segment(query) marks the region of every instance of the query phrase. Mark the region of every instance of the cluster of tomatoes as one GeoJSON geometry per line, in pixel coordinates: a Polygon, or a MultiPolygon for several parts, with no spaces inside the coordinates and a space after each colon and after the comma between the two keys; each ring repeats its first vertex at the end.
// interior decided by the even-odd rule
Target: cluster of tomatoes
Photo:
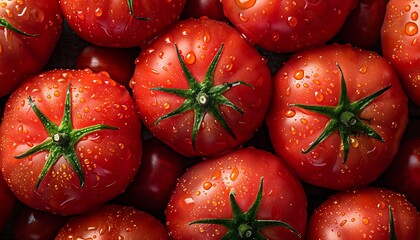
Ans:
{"type": "Polygon", "coordinates": [[[101,0],[0,0],[0,167],[0,230],[2,239],[344,239],[385,239],[416,240],[420,239],[420,121],[420,45],[418,32],[420,0],[229,0],[101,0]]]}

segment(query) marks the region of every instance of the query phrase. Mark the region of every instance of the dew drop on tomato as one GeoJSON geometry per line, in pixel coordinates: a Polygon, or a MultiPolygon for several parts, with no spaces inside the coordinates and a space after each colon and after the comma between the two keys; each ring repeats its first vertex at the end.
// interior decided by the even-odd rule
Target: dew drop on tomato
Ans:
{"type": "Polygon", "coordinates": [[[240,9],[245,10],[250,8],[254,6],[256,2],[256,0],[235,0],[236,4],[240,9]]]}
{"type": "Polygon", "coordinates": [[[406,35],[411,36],[412,36],[418,33],[418,27],[416,23],[412,22],[407,22],[405,26],[405,31],[406,35]]]}

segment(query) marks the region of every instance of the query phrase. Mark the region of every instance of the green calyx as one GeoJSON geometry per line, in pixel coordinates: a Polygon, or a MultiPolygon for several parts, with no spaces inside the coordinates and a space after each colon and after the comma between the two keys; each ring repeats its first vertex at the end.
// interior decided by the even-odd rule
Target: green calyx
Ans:
{"type": "Polygon", "coordinates": [[[397,240],[396,233],[395,229],[394,220],[392,209],[392,207],[390,204],[388,207],[389,211],[389,215],[390,221],[389,226],[390,236],[390,240],[397,240]]]}
{"type": "Polygon", "coordinates": [[[35,37],[39,35],[37,34],[30,34],[22,31],[18,29],[12,25],[6,20],[0,16],[0,27],[4,27],[17,33],[28,37],[35,37]]]}
{"type": "Polygon", "coordinates": [[[135,19],[145,21],[151,21],[151,19],[150,18],[142,17],[135,15],[133,7],[133,0],[127,0],[128,2],[129,11],[130,15],[134,17],[135,19]]]}
{"type": "Polygon", "coordinates": [[[30,106],[40,120],[49,135],[42,143],[31,148],[27,151],[14,157],[18,159],[22,159],[36,153],[44,151],[49,151],[47,159],[40,174],[36,184],[36,189],[38,189],[39,185],[51,168],[58,160],[62,155],[68,161],[78,177],[81,187],[83,187],[85,179],[84,180],[84,175],[80,161],[76,153],[75,144],[84,136],[93,132],[105,129],[117,130],[118,128],[101,124],[94,125],[79,129],[73,129],[71,115],[71,104],[70,83],[66,93],[66,98],[64,106],[64,112],[62,120],[59,126],[56,125],[39,110],[33,101],[31,97],[28,98],[30,106]]]}
{"type": "Polygon", "coordinates": [[[371,128],[358,116],[362,110],[383,93],[389,89],[392,85],[389,85],[382,89],[364,98],[354,102],[350,102],[345,80],[343,72],[340,66],[336,64],[341,74],[341,91],[338,105],[334,107],[328,106],[321,106],[297,104],[290,104],[290,106],[294,106],[317,113],[328,116],[330,120],[322,133],[307,149],[301,152],[305,154],[311,151],[333,133],[338,131],[344,148],[344,154],[343,163],[345,163],[347,159],[350,147],[351,138],[349,137],[353,134],[358,136],[360,134],[365,134],[378,140],[384,143],[384,139],[376,132],[371,128]]]}
{"type": "Polygon", "coordinates": [[[155,123],[156,126],[160,121],[186,112],[190,110],[194,110],[194,121],[192,133],[192,146],[195,151],[196,139],[197,135],[206,113],[211,114],[233,138],[236,138],[235,134],[229,126],[219,108],[219,105],[225,105],[233,109],[242,114],[244,113],[243,110],[238,107],[225,97],[222,95],[228,90],[239,85],[244,85],[253,88],[250,84],[241,81],[237,81],[232,83],[224,83],[220,85],[214,86],[214,73],[223,49],[223,43],[212,60],[212,61],[201,84],[194,77],[179,53],[177,45],[175,45],[176,52],[184,74],[190,89],[178,89],[161,87],[151,88],[151,90],[157,90],[173,94],[185,98],[185,100],[181,106],[173,111],[159,118],[155,123]]]}
{"type": "Polygon", "coordinates": [[[230,219],[217,219],[219,218],[205,219],[197,220],[189,223],[190,225],[195,224],[215,224],[224,226],[228,228],[228,232],[220,239],[223,240],[250,239],[265,240],[268,238],[263,235],[260,232],[263,228],[271,226],[276,226],[285,227],[294,233],[301,239],[301,236],[292,226],[284,222],[275,220],[267,220],[255,219],[262,200],[263,192],[263,178],[261,178],[259,188],[256,199],[250,208],[245,212],[241,210],[236,200],[233,190],[230,194],[230,203],[232,210],[233,217],[230,219]]]}

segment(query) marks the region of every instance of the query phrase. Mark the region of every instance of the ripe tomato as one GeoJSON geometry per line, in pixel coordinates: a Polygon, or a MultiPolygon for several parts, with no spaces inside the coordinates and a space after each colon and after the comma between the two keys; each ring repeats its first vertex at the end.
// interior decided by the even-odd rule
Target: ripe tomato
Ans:
{"type": "Polygon", "coordinates": [[[277,1],[265,0],[261,1],[253,0],[222,0],[224,13],[236,28],[240,31],[254,44],[258,45],[264,49],[277,52],[293,52],[314,46],[323,44],[334,36],[341,28],[350,12],[356,5],[356,0],[344,0],[340,1],[334,0],[309,0],[277,1]]]}
{"type": "Polygon", "coordinates": [[[307,218],[305,193],[298,179],[291,173],[282,160],[271,153],[253,148],[245,148],[238,150],[234,150],[222,156],[202,161],[189,168],[179,180],[166,209],[166,223],[171,235],[176,239],[223,239],[240,239],[239,235],[246,235],[251,239],[264,239],[261,235],[271,239],[299,239],[298,235],[286,227],[285,223],[294,228],[304,238],[307,218]],[[268,223],[271,219],[275,222],[268,223]],[[284,224],[278,224],[280,220],[284,224]]]}
{"type": "Polygon", "coordinates": [[[266,118],[271,140],[276,153],[283,158],[302,180],[317,186],[335,189],[343,189],[368,184],[377,178],[389,165],[396,154],[408,120],[408,103],[396,73],[388,62],[376,53],[344,45],[335,44],[298,53],[291,57],[274,76],[273,100],[266,118]]]}
{"type": "Polygon", "coordinates": [[[374,46],[379,43],[381,34],[381,28],[384,20],[386,8],[387,0],[359,0],[355,9],[352,10],[345,23],[341,29],[339,33],[339,37],[346,43],[350,43],[355,46],[366,48],[370,48],[374,46]]]}
{"type": "Polygon", "coordinates": [[[330,197],[315,210],[308,223],[307,239],[315,240],[334,239],[384,239],[415,240],[420,236],[420,229],[419,222],[420,216],[416,208],[411,204],[407,200],[403,195],[389,190],[377,188],[364,188],[362,189],[354,190],[338,193],[330,197]],[[391,234],[396,234],[396,238],[390,238],[391,234]]]}
{"type": "Polygon", "coordinates": [[[4,227],[11,216],[16,202],[16,198],[4,180],[3,176],[0,173],[0,226],[0,233],[2,232],[1,231],[4,227]]]}
{"type": "Polygon", "coordinates": [[[153,38],[178,19],[185,5],[186,0],[158,0],[137,1],[129,0],[102,0],[98,1],[84,0],[60,0],[61,9],[65,18],[72,29],[82,38],[91,43],[102,46],[115,47],[134,47],[139,46],[144,47],[153,38]]]}
{"type": "Polygon", "coordinates": [[[0,96],[4,96],[12,92],[24,78],[33,74],[40,72],[48,60],[59,38],[62,31],[62,20],[58,3],[56,0],[47,0],[43,1],[33,0],[18,1],[0,0],[0,82],[1,86],[0,91],[0,96]]]}
{"type": "Polygon", "coordinates": [[[143,50],[138,59],[132,83],[133,94],[145,126],[151,133],[181,154],[188,156],[195,156],[200,155],[209,156],[223,153],[232,149],[250,139],[256,130],[261,126],[271,98],[271,78],[268,66],[256,50],[243,39],[239,32],[225,23],[220,22],[206,18],[200,19],[190,19],[178,22],[172,29],[159,37],[148,48],[143,50]]]}
{"type": "Polygon", "coordinates": [[[162,216],[169,200],[171,193],[175,187],[177,179],[181,176],[184,171],[184,161],[186,157],[179,154],[160,141],[154,138],[143,141],[144,150],[140,167],[133,181],[127,188],[118,198],[118,202],[136,207],[136,208],[149,213],[155,216],[162,216]]]}
{"type": "Polygon", "coordinates": [[[390,0],[387,5],[385,19],[382,28],[381,38],[383,55],[388,59],[399,74],[405,90],[407,94],[413,102],[420,106],[420,70],[418,66],[420,63],[420,43],[418,43],[419,33],[418,26],[420,23],[418,16],[420,9],[420,0],[390,0]]]}
{"type": "Polygon", "coordinates": [[[107,239],[154,239],[165,240],[170,238],[164,225],[159,220],[148,214],[132,207],[122,206],[111,204],[109,205],[105,205],[95,211],[76,216],[70,219],[57,234],[55,240],[82,239],[109,240],[107,239]]]}
{"type": "Polygon", "coordinates": [[[408,200],[414,204],[416,208],[420,209],[420,194],[419,196],[420,188],[420,137],[414,137],[409,139],[403,140],[401,144],[400,149],[397,155],[390,166],[385,173],[383,177],[383,186],[395,191],[401,193],[405,194],[408,200]]]}
{"type": "Polygon", "coordinates": [[[12,231],[14,240],[35,240],[50,239],[54,239],[58,232],[69,218],[61,215],[54,214],[47,212],[33,209],[26,206],[22,204],[20,204],[12,222],[12,231]]]}
{"type": "Polygon", "coordinates": [[[138,48],[114,48],[104,47],[93,45],[88,45],[79,53],[75,61],[75,69],[81,69],[88,68],[95,72],[105,71],[108,72],[111,78],[124,86],[128,87],[133,74],[135,66],[134,62],[140,52],[138,48]]]}
{"type": "Polygon", "coordinates": [[[112,80],[105,72],[96,74],[89,70],[67,70],[63,69],[44,72],[25,81],[11,96],[7,102],[3,121],[0,127],[0,151],[1,167],[4,178],[20,201],[33,208],[66,215],[81,213],[107,201],[121,193],[133,179],[141,161],[141,125],[132,99],[126,88],[112,80]]]}

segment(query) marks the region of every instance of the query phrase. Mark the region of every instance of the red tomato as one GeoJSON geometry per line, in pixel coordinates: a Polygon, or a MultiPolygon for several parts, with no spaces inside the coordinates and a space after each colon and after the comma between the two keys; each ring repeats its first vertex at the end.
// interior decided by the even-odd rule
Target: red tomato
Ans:
{"type": "Polygon", "coordinates": [[[388,59],[400,75],[402,83],[407,94],[413,102],[420,106],[420,68],[418,67],[420,63],[420,43],[418,43],[418,39],[420,36],[418,29],[420,22],[418,15],[420,11],[420,0],[390,0],[388,3],[384,22],[382,28],[381,38],[383,55],[388,59]]]}
{"type": "Polygon", "coordinates": [[[69,218],[64,216],[53,214],[43,211],[36,210],[23,205],[20,205],[15,217],[13,219],[12,226],[13,240],[39,240],[54,239],[58,232],[65,223],[69,218]]]}
{"type": "Polygon", "coordinates": [[[232,149],[250,139],[257,129],[261,126],[271,98],[271,78],[269,70],[264,60],[254,48],[246,42],[236,30],[225,23],[215,21],[207,18],[201,19],[190,19],[178,22],[172,29],[159,37],[148,48],[143,50],[138,59],[132,83],[133,94],[145,126],[151,133],[181,154],[188,156],[204,155],[209,156],[223,153],[232,149]]]}
{"type": "Polygon", "coordinates": [[[183,19],[192,18],[199,18],[203,16],[205,16],[212,19],[220,21],[225,21],[228,19],[224,16],[222,4],[220,0],[187,0],[186,4],[182,13],[181,16],[183,19]]]}
{"type": "Polygon", "coordinates": [[[377,178],[389,165],[396,154],[408,120],[408,109],[407,98],[403,91],[397,75],[389,63],[378,54],[346,45],[335,44],[295,54],[274,76],[273,100],[266,119],[271,140],[276,153],[283,158],[302,180],[317,186],[335,189],[343,189],[368,184],[377,178]]]}
{"type": "Polygon", "coordinates": [[[158,239],[162,240],[169,239],[168,233],[165,227],[160,221],[148,214],[132,207],[113,205],[105,205],[95,211],[76,216],[69,220],[58,233],[55,240],[82,239],[106,240],[113,239],[158,239]]]}
{"type": "Polygon", "coordinates": [[[45,72],[27,80],[12,94],[7,103],[3,121],[0,127],[0,155],[3,176],[19,200],[33,208],[66,215],[81,213],[107,201],[121,193],[133,179],[141,161],[141,125],[132,99],[126,88],[112,80],[106,73],[96,74],[89,70],[67,70],[63,69],[45,72]]]}
{"type": "Polygon", "coordinates": [[[169,200],[171,193],[174,188],[178,177],[180,177],[184,171],[184,162],[185,158],[154,137],[143,142],[144,149],[141,164],[137,174],[134,180],[127,188],[123,194],[118,197],[118,202],[136,207],[136,208],[149,213],[155,216],[162,216],[169,200]]]}
{"type": "Polygon", "coordinates": [[[82,38],[91,43],[102,46],[115,47],[129,47],[144,46],[157,35],[178,19],[185,5],[186,0],[158,0],[137,1],[127,0],[102,0],[98,1],[86,0],[59,0],[65,18],[72,29],[82,38]]]}
{"type": "Polygon", "coordinates": [[[314,46],[323,44],[334,36],[341,28],[350,12],[356,5],[356,0],[344,0],[340,1],[334,0],[307,0],[279,1],[263,0],[265,1],[249,0],[245,1],[241,0],[222,0],[224,14],[229,18],[233,25],[247,37],[253,44],[258,45],[264,49],[277,52],[293,52],[314,46]]]}
{"type": "Polygon", "coordinates": [[[4,96],[12,92],[25,77],[35,74],[41,71],[44,66],[47,62],[59,38],[62,31],[62,20],[58,3],[56,0],[48,0],[42,1],[34,0],[18,1],[0,0],[0,82],[1,86],[0,91],[0,96],[4,96]]]}
{"type": "Polygon", "coordinates": [[[263,227],[266,220],[280,221],[293,227],[304,239],[307,216],[305,193],[299,181],[289,170],[281,159],[268,152],[252,148],[238,150],[234,150],[225,155],[200,162],[190,168],[186,172],[179,180],[166,209],[166,223],[171,235],[176,239],[220,239],[224,236],[228,239],[240,239],[239,235],[243,234],[243,228],[250,239],[265,239],[261,236],[271,239],[300,239],[295,233],[283,225],[268,224],[263,227]],[[193,221],[203,221],[192,224],[193,221]],[[233,224],[227,228],[226,224],[233,224]],[[263,179],[263,185],[259,182],[263,179]]]}
{"type": "Polygon", "coordinates": [[[419,214],[415,207],[409,203],[403,195],[389,190],[377,188],[366,188],[337,193],[329,198],[317,208],[308,223],[307,239],[315,240],[334,239],[385,239],[412,240],[418,239],[420,235],[419,214]],[[390,238],[391,234],[396,234],[396,238],[390,238]],[[391,224],[393,225],[394,229],[392,229],[391,224]]]}
{"type": "Polygon", "coordinates": [[[420,206],[420,194],[419,196],[420,188],[420,137],[413,137],[413,138],[402,141],[399,152],[392,163],[383,176],[384,180],[384,186],[390,189],[406,195],[407,199],[415,205],[419,210],[420,206]]]}
{"type": "Polygon", "coordinates": [[[385,15],[387,0],[359,0],[355,9],[351,12],[342,28],[339,33],[340,38],[346,42],[358,47],[369,48],[379,43],[380,40],[381,30],[385,15]]]}
{"type": "Polygon", "coordinates": [[[104,71],[108,72],[111,78],[121,84],[127,87],[129,86],[129,82],[133,75],[135,66],[134,62],[140,52],[138,48],[112,48],[104,47],[93,45],[89,45],[80,52],[75,61],[75,69],[81,69],[88,68],[96,72],[104,71]]]}
{"type": "Polygon", "coordinates": [[[0,226],[0,233],[2,232],[1,231],[5,226],[10,217],[11,217],[16,201],[15,195],[13,193],[7,185],[2,175],[0,173],[0,226]]]}

